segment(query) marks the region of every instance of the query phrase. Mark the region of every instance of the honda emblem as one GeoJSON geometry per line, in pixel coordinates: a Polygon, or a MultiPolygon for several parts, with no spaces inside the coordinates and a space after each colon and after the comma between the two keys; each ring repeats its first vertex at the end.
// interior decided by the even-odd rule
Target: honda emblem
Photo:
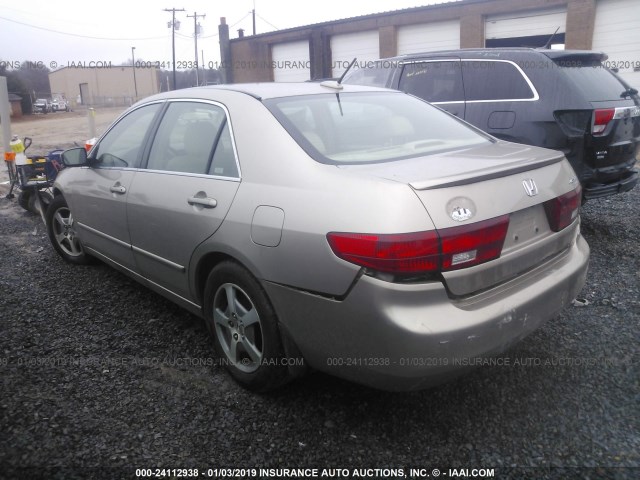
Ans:
{"type": "Polygon", "coordinates": [[[539,192],[536,184],[534,180],[529,178],[530,179],[524,179],[522,183],[525,190],[526,194],[530,197],[536,196],[539,192]]]}

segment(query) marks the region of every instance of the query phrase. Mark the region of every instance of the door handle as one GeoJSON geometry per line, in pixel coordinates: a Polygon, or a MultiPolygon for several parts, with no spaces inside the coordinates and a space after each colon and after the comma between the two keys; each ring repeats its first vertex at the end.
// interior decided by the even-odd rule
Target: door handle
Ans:
{"type": "Polygon", "coordinates": [[[194,197],[196,196],[188,198],[188,203],[191,205],[199,205],[205,208],[215,208],[217,205],[217,200],[207,197],[194,197]]]}
{"type": "Polygon", "coordinates": [[[117,184],[109,188],[112,193],[122,194],[126,193],[126,188],[123,186],[117,184]]]}

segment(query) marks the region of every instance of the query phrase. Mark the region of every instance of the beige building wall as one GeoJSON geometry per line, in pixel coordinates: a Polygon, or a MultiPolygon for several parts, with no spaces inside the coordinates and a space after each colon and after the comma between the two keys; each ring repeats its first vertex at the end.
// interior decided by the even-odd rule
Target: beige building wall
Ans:
{"type": "Polygon", "coordinates": [[[86,67],[71,67],[64,67],[49,74],[49,78],[52,94],[63,94],[73,107],[80,104],[79,99],[81,92],[81,85],[84,85],[82,94],[85,105],[126,105],[131,104],[138,100],[159,92],[158,71],[155,67],[151,68],[135,68],[135,84],[132,66],[86,67]]]}

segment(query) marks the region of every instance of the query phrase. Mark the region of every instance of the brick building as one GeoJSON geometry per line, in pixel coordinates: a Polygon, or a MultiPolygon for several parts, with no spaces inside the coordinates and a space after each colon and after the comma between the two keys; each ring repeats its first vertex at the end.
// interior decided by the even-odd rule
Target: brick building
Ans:
{"type": "Polygon", "coordinates": [[[544,46],[554,32],[553,48],[600,50],[609,54],[608,66],[617,68],[623,78],[640,89],[640,17],[638,0],[461,0],[426,6],[343,19],[252,36],[229,39],[229,27],[222,22],[219,28],[221,53],[227,82],[282,81],[301,81],[338,76],[355,56],[360,62],[410,53],[474,47],[544,46]]]}

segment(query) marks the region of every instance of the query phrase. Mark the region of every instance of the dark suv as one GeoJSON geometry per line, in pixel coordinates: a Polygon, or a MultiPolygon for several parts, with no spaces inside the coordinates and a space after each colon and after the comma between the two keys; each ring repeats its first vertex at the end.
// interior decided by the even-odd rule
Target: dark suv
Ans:
{"type": "Polygon", "coordinates": [[[389,87],[415,95],[436,105],[501,139],[559,150],[563,151],[581,180],[585,200],[627,191],[633,188],[638,181],[638,171],[633,167],[640,158],[640,99],[637,92],[601,63],[608,57],[602,52],[514,48],[500,49],[471,49],[413,54],[370,62],[362,68],[350,71],[345,77],[344,83],[389,87]]]}

